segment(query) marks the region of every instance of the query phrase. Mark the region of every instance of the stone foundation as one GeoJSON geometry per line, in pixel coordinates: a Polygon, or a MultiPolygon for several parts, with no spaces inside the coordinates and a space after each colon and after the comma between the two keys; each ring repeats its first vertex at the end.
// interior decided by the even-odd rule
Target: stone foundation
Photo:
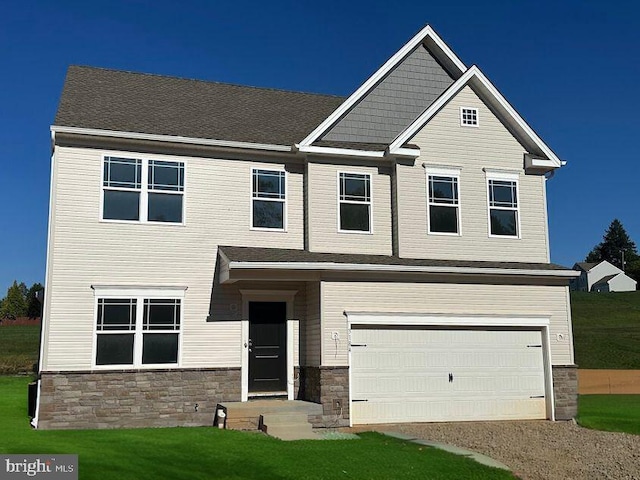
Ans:
{"type": "Polygon", "coordinates": [[[334,367],[322,366],[320,367],[301,367],[301,379],[300,377],[302,399],[308,401],[319,403],[323,406],[323,413],[309,418],[315,428],[349,426],[349,367],[334,367]],[[340,404],[340,409],[334,409],[334,400],[338,400],[340,404]]]}
{"type": "Polygon", "coordinates": [[[577,415],[578,383],[577,365],[565,365],[563,366],[552,366],[554,395],[555,403],[555,416],[557,420],[569,420],[573,418],[577,415]]]}
{"type": "Polygon", "coordinates": [[[165,370],[143,371],[131,370],[111,372],[42,372],[41,377],[38,428],[47,429],[122,428],[147,427],[196,426],[212,425],[216,404],[227,401],[241,401],[241,374],[239,368],[221,369],[165,370]]]}

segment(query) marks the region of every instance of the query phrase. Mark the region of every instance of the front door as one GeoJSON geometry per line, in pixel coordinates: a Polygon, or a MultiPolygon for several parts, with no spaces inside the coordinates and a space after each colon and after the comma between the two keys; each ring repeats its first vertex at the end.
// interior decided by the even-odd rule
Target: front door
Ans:
{"type": "Polygon", "coordinates": [[[286,314],[287,306],[286,302],[249,302],[249,380],[248,385],[249,393],[286,393],[287,389],[286,314]]]}

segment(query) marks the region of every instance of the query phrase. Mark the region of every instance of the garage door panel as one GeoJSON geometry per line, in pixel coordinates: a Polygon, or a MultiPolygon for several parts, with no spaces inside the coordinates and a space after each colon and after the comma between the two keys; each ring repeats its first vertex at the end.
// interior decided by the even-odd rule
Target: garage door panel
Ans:
{"type": "Polygon", "coordinates": [[[365,423],[546,418],[546,403],[544,398],[531,398],[545,395],[544,366],[540,331],[391,328],[354,328],[351,332],[351,343],[358,345],[351,348],[351,377],[352,399],[362,401],[353,402],[351,414],[354,423],[365,423]]]}

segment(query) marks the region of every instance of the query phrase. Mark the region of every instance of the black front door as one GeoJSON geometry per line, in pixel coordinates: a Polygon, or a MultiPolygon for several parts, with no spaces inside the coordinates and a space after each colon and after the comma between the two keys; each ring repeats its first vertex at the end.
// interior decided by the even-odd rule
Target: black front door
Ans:
{"type": "Polygon", "coordinates": [[[264,392],[285,392],[287,388],[286,315],[286,302],[249,302],[249,392],[253,393],[264,392]]]}

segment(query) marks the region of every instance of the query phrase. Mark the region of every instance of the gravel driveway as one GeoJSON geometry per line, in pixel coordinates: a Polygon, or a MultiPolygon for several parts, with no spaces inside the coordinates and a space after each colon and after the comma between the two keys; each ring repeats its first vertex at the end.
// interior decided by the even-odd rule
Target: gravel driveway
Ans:
{"type": "Polygon", "coordinates": [[[477,422],[383,425],[376,427],[378,431],[393,431],[415,436],[427,440],[449,444],[475,451],[493,458],[509,466],[518,477],[524,480],[562,480],[587,479],[591,480],[612,479],[640,479],[640,436],[584,429],[571,422],[527,421],[507,422],[477,422]]]}

